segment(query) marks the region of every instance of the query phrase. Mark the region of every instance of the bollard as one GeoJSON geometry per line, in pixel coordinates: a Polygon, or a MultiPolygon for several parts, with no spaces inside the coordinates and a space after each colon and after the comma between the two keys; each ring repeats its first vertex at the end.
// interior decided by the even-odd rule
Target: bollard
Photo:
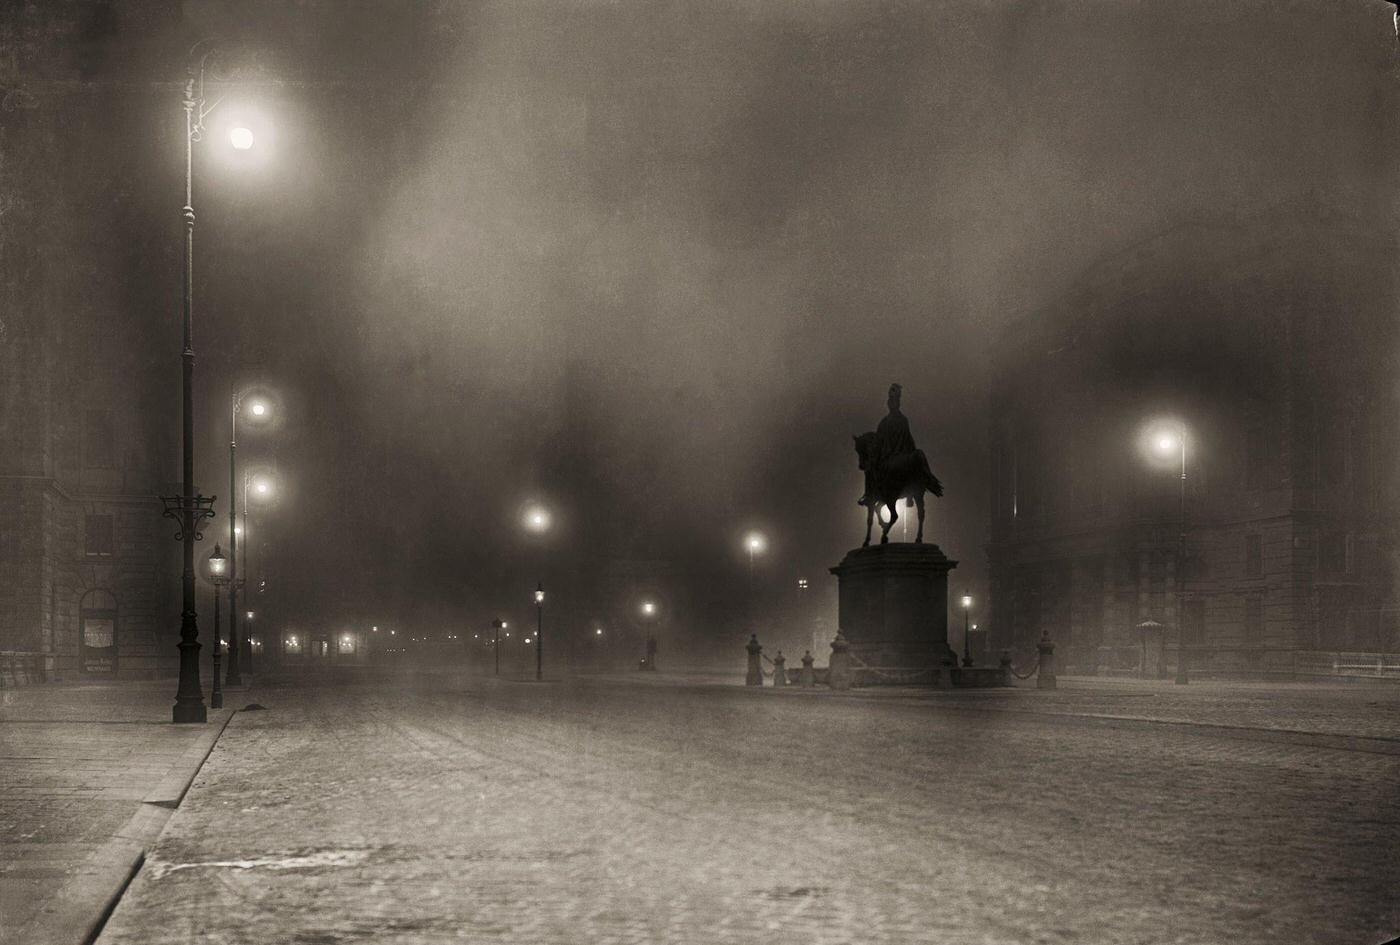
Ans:
{"type": "Polygon", "coordinates": [[[1001,675],[1001,686],[1013,686],[1012,657],[1009,649],[1004,649],[1000,656],[999,667],[1001,675]]]}
{"type": "Polygon", "coordinates": [[[832,653],[830,658],[828,684],[834,690],[845,690],[851,688],[853,681],[852,676],[851,657],[849,651],[849,644],[839,630],[831,645],[832,653]]]}
{"type": "Polygon", "coordinates": [[[1057,689],[1057,682],[1055,674],[1054,657],[1055,644],[1049,638],[1048,631],[1045,631],[1037,645],[1039,653],[1039,665],[1037,686],[1041,689],[1057,689]]]}
{"type": "Polygon", "coordinates": [[[804,653],[801,660],[802,664],[802,668],[800,672],[800,680],[799,684],[801,688],[813,688],[815,685],[815,673],[813,667],[814,659],[809,650],[804,653]]]}
{"type": "Polygon", "coordinates": [[[746,686],[761,686],[763,681],[761,662],[762,647],[754,633],[745,648],[748,654],[748,663],[746,679],[746,686]]]}
{"type": "Polygon", "coordinates": [[[787,685],[787,679],[785,667],[785,658],[780,649],[773,661],[773,685],[776,687],[782,687],[787,685]]]}

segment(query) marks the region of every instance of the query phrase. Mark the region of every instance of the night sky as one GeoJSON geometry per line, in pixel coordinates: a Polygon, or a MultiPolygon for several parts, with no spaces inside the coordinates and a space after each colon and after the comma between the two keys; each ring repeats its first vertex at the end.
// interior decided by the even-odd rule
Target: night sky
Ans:
{"type": "MultiPolygon", "coordinates": [[[[989,351],[1002,326],[1058,298],[1088,266],[1183,221],[1246,218],[1302,200],[1367,210],[1394,204],[1395,48],[1389,5],[1368,0],[956,3],[252,3],[118,4],[109,39],[145,85],[141,165],[174,184],[180,171],[179,81],[188,44],[207,35],[227,46],[231,82],[210,126],[244,115],[270,144],[255,160],[229,161],[214,133],[197,156],[196,308],[201,408],[200,480],[227,491],[225,394],[236,381],[260,380],[281,390],[288,416],[277,433],[243,441],[249,461],[275,462],[288,490],[261,527],[285,620],[396,623],[434,630],[526,609],[537,578],[560,588],[559,620],[609,619],[601,592],[611,560],[658,562],[676,602],[745,596],[744,529],[760,526],[773,542],[756,571],[770,602],[805,575],[834,610],[834,579],[825,573],[863,534],[852,434],[875,428],[890,381],[904,384],[904,409],[948,496],[930,502],[928,537],[962,562],[950,585],[984,593],[989,351]],[[553,507],[559,526],[543,541],[523,533],[519,509],[533,497],[553,507]]],[[[671,632],[696,638],[737,636],[733,613],[678,606],[671,632]]],[[[178,183],[169,194],[171,251],[178,250],[178,183]]]]}

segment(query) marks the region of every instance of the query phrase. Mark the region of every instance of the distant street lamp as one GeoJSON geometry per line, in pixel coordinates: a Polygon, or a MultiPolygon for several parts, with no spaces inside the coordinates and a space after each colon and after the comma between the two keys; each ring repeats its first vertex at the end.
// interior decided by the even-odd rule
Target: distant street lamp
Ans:
{"type": "Polygon", "coordinates": [[[1178,656],[1175,683],[1182,686],[1189,683],[1187,640],[1184,618],[1185,590],[1186,529],[1187,433],[1184,424],[1172,421],[1153,435],[1155,450],[1161,455],[1169,455],[1179,452],[1180,474],[1178,552],[1176,569],[1177,591],[1176,621],[1178,633],[1178,656]]]}
{"type": "Polygon", "coordinates": [[[542,621],[543,605],[545,598],[545,593],[541,581],[534,592],[534,596],[537,607],[537,630],[535,638],[537,662],[536,677],[537,682],[542,680],[542,621]]]}
{"type": "Polygon", "coordinates": [[[222,688],[220,678],[221,640],[219,622],[220,607],[219,596],[220,588],[231,582],[228,560],[222,553],[217,543],[214,550],[206,559],[208,577],[214,588],[214,648],[212,658],[212,688],[209,706],[213,708],[223,708],[222,688]]]}
{"type": "Polygon", "coordinates": [[[970,610],[973,604],[973,598],[968,594],[964,594],[961,598],[961,605],[964,609],[965,621],[963,666],[968,667],[973,665],[970,653],[970,637],[969,630],[970,610]]]}
{"type": "MultiPolygon", "coordinates": [[[[253,422],[263,422],[270,418],[271,411],[269,399],[259,392],[243,391],[231,396],[230,457],[230,503],[229,602],[230,616],[229,639],[229,660],[227,669],[226,684],[230,687],[241,684],[237,602],[239,585],[237,562],[237,539],[242,531],[237,524],[237,493],[236,458],[238,420],[246,399],[248,413],[253,422]]],[[[234,146],[245,149],[252,146],[252,133],[244,128],[234,130],[234,146]],[[247,143],[239,146],[238,131],[247,132],[247,143]]],[[[248,668],[252,673],[251,659],[252,653],[250,645],[247,650],[248,668]]],[[[246,494],[247,480],[245,475],[244,490],[246,494]]],[[[245,519],[246,515],[246,498],[245,494],[245,519]]]]}
{"type": "Polygon", "coordinates": [[[744,546],[748,555],[748,578],[749,618],[750,628],[752,631],[756,613],[756,598],[754,586],[754,564],[756,555],[763,553],[767,547],[767,539],[761,532],[751,531],[744,537],[744,546]]]}
{"type": "Polygon", "coordinates": [[[552,521],[552,517],[548,509],[541,505],[532,503],[526,507],[523,517],[523,523],[528,530],[538,533],[543,533],[549,530],[552,521]]]}
{"type": "Polygon", "coordinates": [[[492,643],[494,650],[495,675],[499,677],[500,661],[500,639],[501,631],[508,625],[504,620],[496,619],[492,621],[494,636],[492,643]]]}

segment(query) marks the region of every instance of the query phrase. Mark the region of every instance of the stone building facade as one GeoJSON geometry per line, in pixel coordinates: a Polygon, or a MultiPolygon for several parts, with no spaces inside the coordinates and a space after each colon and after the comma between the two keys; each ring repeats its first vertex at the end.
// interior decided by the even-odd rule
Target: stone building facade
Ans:
{"type": "MultiPolygon", "coordinates": [[[[150,97],[169,92],[127,79],[128,61],[108,42],[110,9],[101,4],[17,5],[0,23],[0,154],[0,197],[4,225],[0,225],[0,650],[10,671],[24,653],[28,677],[138,676],[173,670],[179,618],[179,572],[173,522],[162,519],[159,494],[172,492],[178,449],[179,366],[177,182],[133,163],[150,152],[147,136],[173,146],[172,128],[150,128],[150,97]]],[[[136,23],[124,35],[141,36],[136,23]]]]}
{"type": "Polygon", "coordinates": [[[1395,595],[1397,406],[1397,298],[1392,234],[1354,219],[1277,213],[1245,224],[1184,226],[1097,265],[1059,302],[1010,328],[998,344],[991,410],[991,526],[989,547],[992,646],[1024,652],[1045,632],[1058,642],[1057,657],[1067,672],[1172,672],[1183,644],[1192,673],[1290,674],[1321,653],[1400,651],[1400,612],[1395,595]],[[1173,432],[1185,429],[1187,439],[1185,489],[1173,432]]]}

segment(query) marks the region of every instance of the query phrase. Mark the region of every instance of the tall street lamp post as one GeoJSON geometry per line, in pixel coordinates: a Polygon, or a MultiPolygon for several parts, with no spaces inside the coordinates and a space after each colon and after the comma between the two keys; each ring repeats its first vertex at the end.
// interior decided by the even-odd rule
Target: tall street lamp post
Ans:
{"type": "Polygon", "coordinates": [[[1185,622],[1184,623],[1186,538],[1187,433],[1184,424],[1175,424],[1165,432],[1158,435],[1155,445],[1159,453],[1168,454],[1179,451],[1179,515],[1178,550],[1176,570],[1177,592],[1176,622],[1178,633],[1178,653],[1175,683],[1181,685],[1189,684],[1188,655],[1185,622]]]}
{"type": "Polygon", "coordinates": [[[176,723],[204,723],[207,717],[200,684],[194,548],[200,521],[213,516],[213,498],[196,495],[194,482],[193,313],[193,237],[195,216],[192,204],[192,173],[193,145],[203,137],[203,121],[213,106],[206,107],[204,95],[204,76],[206,62],[214,47],[203,41],[192,48],[189,55],[183,101],[186,129],[184,205],[181,210],[184,222],[182,325],[183,329],[182,373],[182,493],[178,496],[162,497],[165,507],[164,514],[181,522],[177,537],[183,544],[182,597],[179,682],[171,719],[176,723]]]}
{"type": "Polygon", "coordinates": [[[960,604],[964,610],[965,621],[964,642],[964,649],[963,664],[965,668],[974,665],[970,655],[970,609],[973,603],[973,598],[968,594],[964,594],[961,598],[960,604]]]}
{"type": "Polygon", "coordinates": [[[753,531],[745,536],[744,545],[748,555],[748,572],[749,621],[751,633],[755,630],[754,625],[756,618],[757,604],[754,586],[754,569],[755,557],[766,549],[766,538],[761,532],[753,531]]]}
{"type": "Polygon", "coordinates": [[[534,595],[537,608],[536,657],[537,657],[536,676],[537,681],[542,681],[542,616],[545,593],[541,581],[537,586],[534,595]]]}
{"type": "MultiPolygon", "coordinates": [[[[240,648],[238,628],[238,598],[237,537],[240,530],[237,526],[237,497],[236,458],[238,421],[246,398],[249,417],[255,422],[266,420],[271,414],[267,399],[256,395],[249,397],[249,392],[245,391],[235,394],[231,399],[231,427],[229,455],[230,488],[229,567],[229,604],[230,614],[229,637],[229,659],[225,684],[232,686],[241,684],[240,669],[240,648]]],[[[246,475],[243,487],[245,502],[245,528],[246,524],[246,500],[247,480],[246,475]]],[[[248,652],[249,670],[251,674],[251,645],[248,652]]]]}
{"type": "Polygon", "coordinates": [[[223,699],[220,678],[220,660],[221,656],[219,591],[222,586],[229,584],[231,579],[228,562],[217,543],[207,562],[209,579],[214,588],[214,648],[212,658],[212,690],[209,704],[211,708],[223,708],[223,699]]]}
{"type": "Polygon", "coordinates": [[[500,636],[501,632],[508,624],[504,621],[496,618],[492,623],[494,633],[493,637],[494,661],[494,675],[499,676],[500,662],[500,636]]]}

